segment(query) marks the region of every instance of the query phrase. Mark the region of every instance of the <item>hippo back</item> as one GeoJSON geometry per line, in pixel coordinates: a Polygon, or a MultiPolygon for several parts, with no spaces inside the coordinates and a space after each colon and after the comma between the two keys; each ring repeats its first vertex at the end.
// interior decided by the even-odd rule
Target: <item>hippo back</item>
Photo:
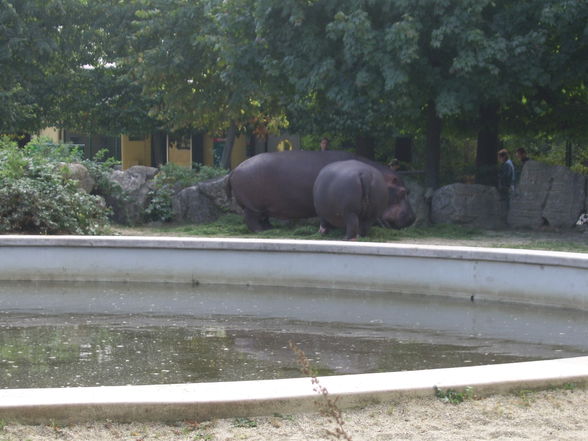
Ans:
{"type": "Polygon", "coordinates": [[[353,154],[342,151],[299,151],[261,153],[245,161],[232,171],[229,180],[229,186],[237,202],[242,208],[261,215],[285,219],[307,218],[316,216],[313,201],[313,188],[314,182],[320,171],[326,164],[352,158],[353,154]]]}
{"type": "MultiPolygon", "coordinates": [[[[370,224],[381,218],[388,204],[388,190],[384,177],[377,169],[362,161],[354,160],[347,160],[327,165],[320,172],[315,182],[313,193],[316,211],[320,218],[337,227],[344,227],[349,220],[347,216],[354,214],[360,222],[370,224]]],[[[348,232],[348,238],[356,236],[356,232],[348,232]]]]}

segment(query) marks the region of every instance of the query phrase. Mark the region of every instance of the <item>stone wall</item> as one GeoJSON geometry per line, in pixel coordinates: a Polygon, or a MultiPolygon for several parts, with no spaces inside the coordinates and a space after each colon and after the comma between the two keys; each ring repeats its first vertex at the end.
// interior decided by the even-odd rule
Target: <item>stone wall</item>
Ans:
{"type": "Polygon", "coordinates": [[[434,192],[431,202],[431,219],[433,223],[447,223],[465,225],[483,228],[503,228],[506,224],[506,206],[500,199],[498,192],[495,187],[473,184],[466,184],[456,183],[441,188],[434,192]]]}
{"type": "Polygon", "coordinates": [[[550,165],[535,161],[528,161],[522,171],[520,181],[511,203],[511,208],[508,214],[508,224],[514,227],[536,228],[543,226],[548,226],[560,228],[570,228],[574,226],[580,214],[586,211],[587,202],[586,193],[586,177],[573,172],[566,167],[550,165]]]}
{"type": "Polygon", "coordinates": [[[529,161],[524,167],[517,187],[511,199],[508,212],[495,187],[470,184],[451,184],[435,191],[431,201],[431,222],[436,223],[451,223],[484,228],[501,228],[507,226],[518,228],[537,228],[546,226],[557,228],[573,228],[580,214],[588,210],[587,180],[585,176],[573,172],[566,167],[550,165],[535,161],[529,161]]]}

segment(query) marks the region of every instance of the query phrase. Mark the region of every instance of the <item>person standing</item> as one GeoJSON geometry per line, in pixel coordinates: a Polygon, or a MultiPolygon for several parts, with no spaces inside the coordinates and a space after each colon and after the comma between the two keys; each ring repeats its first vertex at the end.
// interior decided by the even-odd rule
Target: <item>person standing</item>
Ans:
{"type": "Polygon", "coordinates": [[[529,160],[530,159],[527,154],[526,150],[524,148],[520,147],[515,152],[516,158],[518,159],[519,165],[515,168],[516,174],[516,187],[518,187],[520,179],[521,179],[523,169],[525,165],[529,160]]]}
{"type": "Polygon", "coordinates": [[[524,164],[531,158],[529,158],[525,149],[521,147],[516,150],[515,154],[518,160],[520,161],[521,165],[522,166],[526,165],[524,164]]]}
{"type": "Polygon", "coordinates": [[[323,137],[321,140],[320,145],[320,149],[321,151],[325,151],[328,150],[328,149],[330,142],[328,138],[327,137],[323,137]]]}
{"type": "Polygon", "coordinates": [[[501,164],[498,175],[498,190],[502,199],[506,202],[507,211],[510,207],[510,198],[514,192],[515,176],[515,170],[513,162],[509,158],[509,152],[505,149],[501,149],[498,153],[498,159],[501,164]]]}

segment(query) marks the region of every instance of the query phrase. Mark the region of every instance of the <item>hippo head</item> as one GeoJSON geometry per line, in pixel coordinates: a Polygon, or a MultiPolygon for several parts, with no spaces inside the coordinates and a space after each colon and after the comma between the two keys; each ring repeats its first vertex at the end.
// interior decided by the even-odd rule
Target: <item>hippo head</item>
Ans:
{"type": "Polygon", "coordinates": [[[388,205],[381,219],[381,223],[387,227],[398,229],[408,227],[415,221],[416,217],[408,199],[408,191],[400,177],[395,173],[391,171],[383,174],[388,188],[389,200],[388,205]]]}

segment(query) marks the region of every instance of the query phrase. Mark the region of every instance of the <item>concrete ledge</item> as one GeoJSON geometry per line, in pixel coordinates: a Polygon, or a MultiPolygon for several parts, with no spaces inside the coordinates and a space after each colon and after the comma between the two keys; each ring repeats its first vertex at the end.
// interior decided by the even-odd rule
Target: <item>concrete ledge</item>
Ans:
{"type": "MultiPolygon", "coordinates": [[[[266,415],[277,413],[287,414],[317,410],[320,399],[309,378],[294,379],[213,383],[108,387],[28,389],[0,390],[0,419],[13,422],[40,424],[55,421],[61,424],[101,420],[122,421],[170,421],[266,415]]],[[[430,370],[323,377],[319,378],[320,385],[326,387],[331,398],[338,398],[338,406],[342,408],[375,403],[407,396],[433,396],[436,388],[462,390],[466,387],[472,387],[477,395],[548,386],[561,386],[567,383],[584,384],[588,381],[588,356],[569,359],[430,370]]]]}
{"type": "Polygon", "coordinates": [[[587,254],[520,250],[319,241],[285,240],[173,238],[98,237],[76,236],[70,237],[0,236],[0,280],[118,281],[125,282],[176,283],[308,287],[420,294],[527,303],[588,310],[588,258],[587,254]]]}
{"type": "MultiPolygon", "coordinates": [[[[384,244],[282,240],[86,237],[0,236],[0,281],[32,280],[149,282],[154,283],[188,283],[312,287],[450,296],[537,304],[588,310],[588,256],[584,254],[517,250],[384,244]]],[[[266,381],[57,389],[28,389],[0,390],[0,419],[27,423],[72,422],[107,419],[121,421],[197,419],[313,411],[317,397],[308,378],[266,381]]],[[[447,369],[324,377],[319,380],[344,408],[409,395],[432,396],[435,386],[444,389],[471,386],[479,393],[489,393],[521,388],[555,386],[570,382],[585,383],[588,378],[588,356],[571,359],[447,369]]]]}

